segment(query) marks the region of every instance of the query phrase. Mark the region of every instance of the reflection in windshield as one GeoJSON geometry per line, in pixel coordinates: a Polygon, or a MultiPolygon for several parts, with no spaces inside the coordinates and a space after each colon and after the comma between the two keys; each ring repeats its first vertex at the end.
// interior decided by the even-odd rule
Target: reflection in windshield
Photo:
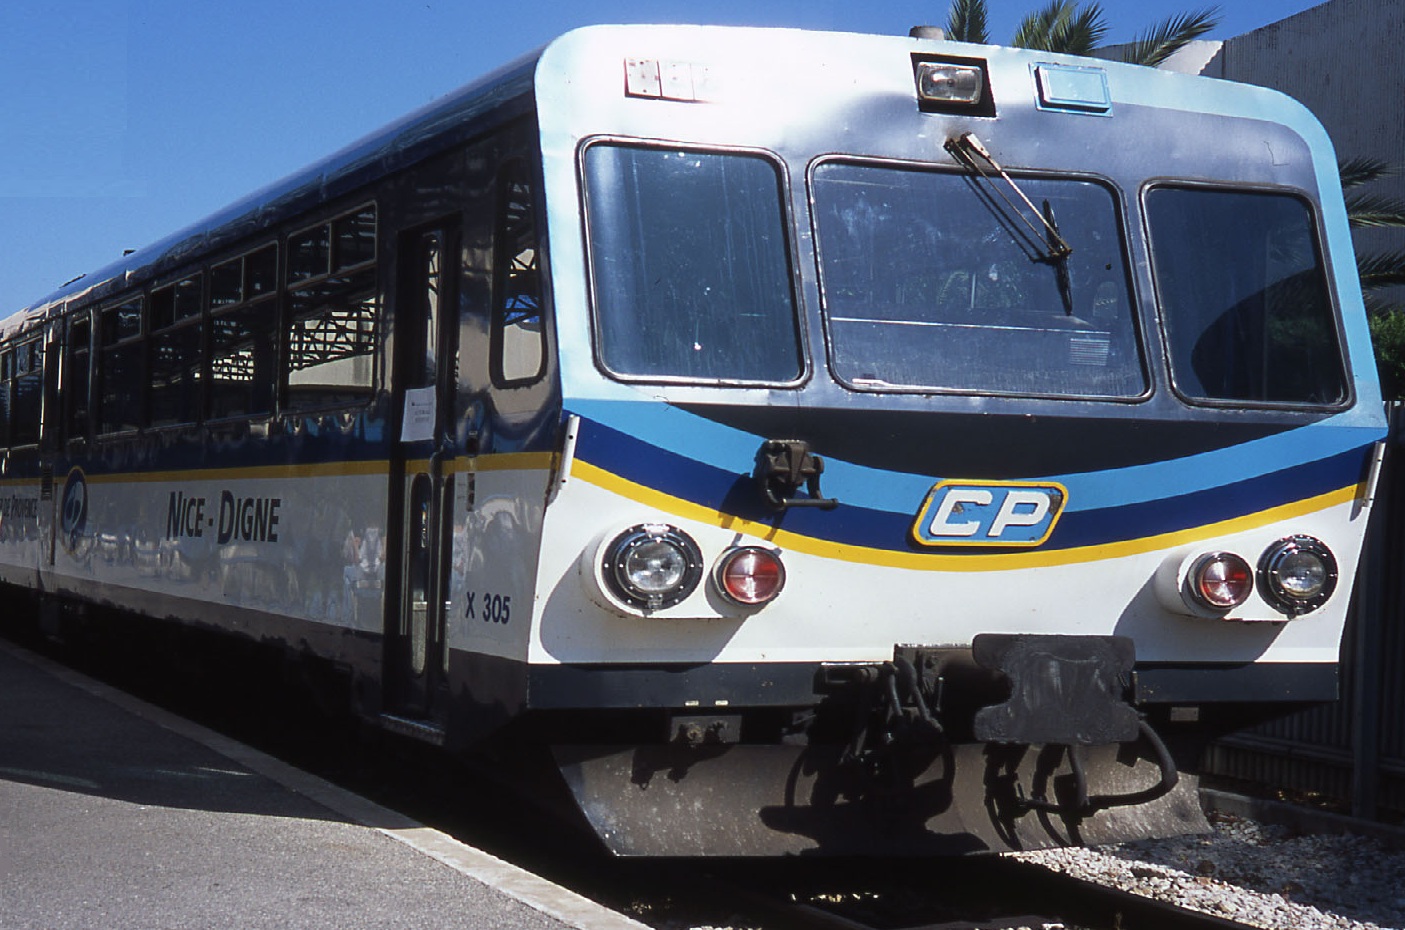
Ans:
{"type": "Polygon", "coordinates": [[[1042,206],[1040,220],[1056,221],[1059,240],[1077,244],[1068,254],[1052,255],[1042,222],[1037,235],[990,191],[991,183],[979,176],[831,161],[816,169],[813,181],[825,306],[835,373],[853,386],[874,389],[933,389],[988,393],[1133,397],[1144,393],[1146,381],[1137,346],[1114,198],[1104,186],[1081,180],[1020,178],[1019,189],[1042,206]]]}
{"type": "Polygon", "coordinates": [[[802,371],[780,180],[775,164],[759,156],[596,144],[586,151],[587,210],[599,356],[604,367],[615,374],[639,377],[782,382],[794,381],[802,371]]]}
{"type": "Polygon", "coordinates": [[[1239,191],[1162,187],[1146,196],[1154,272],[1176,388],[1189,397],[1257,402],[1332,405],[1348,399],[1342,356],[1325,274],[1318,256],[1311,215],[1306,203],[1288,195],[1239,191]]]}

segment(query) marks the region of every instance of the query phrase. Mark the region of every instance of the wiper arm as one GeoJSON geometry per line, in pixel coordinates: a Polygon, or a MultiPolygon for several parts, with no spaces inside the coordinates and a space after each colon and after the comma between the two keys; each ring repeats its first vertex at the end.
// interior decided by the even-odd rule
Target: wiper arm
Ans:
{"type": "Polygon", "coordinates": [[[1048,233],[1049,262],[1054,266],[1059,293],[1067,316],[1073,316],[1073,304],[1068,257],[1071,251],[1061,236],[1053,207],[1049,200],[1045,199],[1042,204],[1042,217],[1048,233]]]}
{"type": "Polygon", "coordinates": [[[956,159],[984,178],[992,181],[992,188],[1005,202],[1013,214],[1019,218],[1037,238],[1042,236],[1047,242],[1048,255],[1044,259],[1059,263],[1072,253],[1072,248],[1059,232],[1056,225],[1040,211],[973,133],[968,132],[948,139],[944,146],[956,159]],[[1037,226],[993,181],[991,174],[981,166],[980,161],[985,162],[1015,193],[1041,224],[1037,226]]]}

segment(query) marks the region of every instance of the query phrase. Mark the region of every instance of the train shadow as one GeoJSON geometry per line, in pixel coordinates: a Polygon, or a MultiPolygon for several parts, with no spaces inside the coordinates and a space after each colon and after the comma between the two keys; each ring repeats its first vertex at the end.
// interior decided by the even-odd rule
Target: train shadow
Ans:
{"type": "Polygon", "coordinates": [[[85,794],[144,807],[163,807],[318,820],[340,819],[332,811],[302,795],[279,786],[219,749],[226,746],[242,749],[235,741],[207,731],[209,739],[201,739],[192,724],[186,734],[169,728],[178,718],[10,644],[0,641],[0,799],[8,795],[16,807],[47,803],[43,791],[85,794]],[[15,786],[43,789],[38,793],[15,786]]]}

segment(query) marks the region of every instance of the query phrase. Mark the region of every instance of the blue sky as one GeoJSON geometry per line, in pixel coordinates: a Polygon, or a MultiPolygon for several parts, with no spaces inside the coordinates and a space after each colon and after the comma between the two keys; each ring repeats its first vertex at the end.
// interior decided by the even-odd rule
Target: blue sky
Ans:
{"type": "MultiPolygon", "coordinates": [[[[649,0],[465,2],[249,0],[221,4],[187,0],[6,0],[0,7],[0,317],[38,299],[66,281],[177,230],[578,25],[607,22],[694,22],[905,34],[912,24],[945,22],[946,0],[808,0],[649,0]]],[[[1196,0],[1103,0],[1110,42],[1129,41],[1150,22],[1207,5],[1196,0]]],[[[1221,27],[1210,37],[1225,38],[1255,29],[1318,4],[1319,0],[1221,0],[1221,27]]],[[[1006,42],[1023,14],[1043,4],[1043,0],[990,0],[992,38],[1006,42]]]]}

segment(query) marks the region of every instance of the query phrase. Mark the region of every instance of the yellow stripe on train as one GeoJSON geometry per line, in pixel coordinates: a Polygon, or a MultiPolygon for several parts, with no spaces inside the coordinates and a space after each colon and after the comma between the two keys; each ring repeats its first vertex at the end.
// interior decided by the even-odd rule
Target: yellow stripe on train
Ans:
{"type": "Polygon", "coordinates": [[[1350,502],[1359,496],[1362,485],[1353,485],[1241,517],[1164,534],[1078,548],[1037,552],[947,555],[893,551],[833,542],[789,532],[765,523],[744,519],[693,503],[631,481],[577,458],[572,464],[572,476],[607,491],[680,518],[687,519],[758,537],[790,551],[853,562],[910,569],[940,571],[989,571],[1056,566],[1117,558],[1172,548],[1201,540],[1262,527],[1287,519],[1305,516],[1350,502]]]}

